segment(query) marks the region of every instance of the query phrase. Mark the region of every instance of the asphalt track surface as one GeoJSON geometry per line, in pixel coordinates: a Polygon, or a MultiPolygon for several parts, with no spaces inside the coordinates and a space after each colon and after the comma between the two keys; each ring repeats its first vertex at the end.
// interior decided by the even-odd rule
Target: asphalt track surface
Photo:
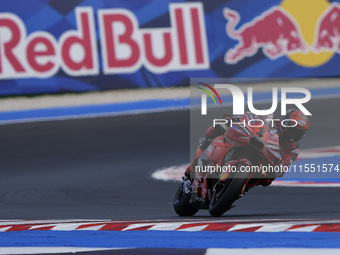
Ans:
{"type": "MultiPolygon", "coordinates": [[[[157,169],[189,162],[189,111],[171,111],[173,112],[144,114],[127,116],[40,122],[8,125],[0,126],[0,219],[125,219],[129,220],[180,219],[174,212],[171,204],[178,184],[173,182],[164,182],[151,179],[151,174],[157,169]]],[[[255,187],[243,198],[237,201],[237,206],[224,215],[222,219],[334,219],[340,216],[340,188],[255,187]]],[[[339,107],[338,99],[314,100],[308,104],[308,108],[313,114],[310,131],[302,143],[303,149],[339,145],[339,137],[340,123],[334,113],[339,107]]],[[[210,219],[208,211],[200,211],[194,219],[210,219]]]]}

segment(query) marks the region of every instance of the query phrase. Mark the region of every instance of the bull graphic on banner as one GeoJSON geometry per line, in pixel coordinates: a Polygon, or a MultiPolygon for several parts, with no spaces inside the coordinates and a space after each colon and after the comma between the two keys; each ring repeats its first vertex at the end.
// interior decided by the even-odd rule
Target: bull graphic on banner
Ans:
{"type": "Polygon", "coordinates": [[[319,18],[315,30],[315,37],[314,42],[311,46],[303,39],[301,28],[292,15],[280,6],[276,6],[263,13],[249,22],[245,24],[240,28],[236,29],[236,27],[240,21],[240,14],[236,11],[232,10],[228,8],[224,8],[224,16],[227,20],[226,31],[229,37],[239,41],[233,48],[229,49],[225,55],[225,62],[228,64],[235,64],[247,57],[253,56],[261,49],[265,56],[273,60],[278,58],[284,55],[288,55],[294,53],[302,53],[326,51],[340,53],[340,4],[334,3],[329,6],[319,18]]]}
{"type": "Polygon", "coordinates": [[[315,48],[318,51],[323,50],[327,50],[336,52],[340,53],[340,5],[335,3],[331,6],[319,20],[319,24],[316,36],[317,38],[315,48]]]}

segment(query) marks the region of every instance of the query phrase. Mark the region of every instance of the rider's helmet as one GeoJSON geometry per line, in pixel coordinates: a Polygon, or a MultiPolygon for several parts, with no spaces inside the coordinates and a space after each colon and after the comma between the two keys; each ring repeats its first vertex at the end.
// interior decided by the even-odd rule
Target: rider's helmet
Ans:
{"type": "Polygon", "coordinates": [[[290,142],[296,142],[300,140],[305,134],[307,131],[309,127],[309,121],[307,117],[302,111],[295,109],[291,109],[286,112],[286,115],[282,118],[288,121],[284,121],[284,125],[280,124],[280,130],[281,136],[285,141],[290,142]]]}

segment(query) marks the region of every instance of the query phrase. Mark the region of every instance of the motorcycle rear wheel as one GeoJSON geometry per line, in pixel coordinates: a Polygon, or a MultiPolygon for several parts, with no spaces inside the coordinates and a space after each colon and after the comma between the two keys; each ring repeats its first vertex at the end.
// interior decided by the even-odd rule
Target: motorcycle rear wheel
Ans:
{"type": "Polygon", "coordinates": [[[185,194],[182,189],[182,184],[177,191],[173,202],[174,209],[176,213],[180,216],[191,216],[195,215],[198,211],[199,209],[190,203],[191,193],[191,191],[189,194],[185,194]]]}
{"type": "Polygon", "coordinates": [[[216,192],[211,199],[209,206],[209,213],[214,217],[218,217],[222,215],[227,211],[232,208],[232,204],[239,198],[243,188],[247,181],[248,175],[250,173],[244,172],[239,171],[242,165],[245,166],[247,165],[240,163],[237,166],[237,170],[231,179],[227,181],[221,189],[221,190],[216,192]]]}

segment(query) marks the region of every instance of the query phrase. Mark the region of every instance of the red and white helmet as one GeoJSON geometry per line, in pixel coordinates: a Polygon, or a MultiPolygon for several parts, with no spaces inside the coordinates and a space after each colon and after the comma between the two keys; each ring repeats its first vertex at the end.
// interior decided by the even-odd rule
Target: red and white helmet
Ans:
{"type": "Polygon", "coordinates": [[[287,120],[289,119],[292,121],[285,121],[284,127],[281,123],[280,128],[282,138],[289,142],[296,142],[300,140],[305,134],[308,130],[309,126],[309,121],[307,117],[302,111],[296,109],[292,109],[287,111],[285,117],[283,118],[287,120]]]}

